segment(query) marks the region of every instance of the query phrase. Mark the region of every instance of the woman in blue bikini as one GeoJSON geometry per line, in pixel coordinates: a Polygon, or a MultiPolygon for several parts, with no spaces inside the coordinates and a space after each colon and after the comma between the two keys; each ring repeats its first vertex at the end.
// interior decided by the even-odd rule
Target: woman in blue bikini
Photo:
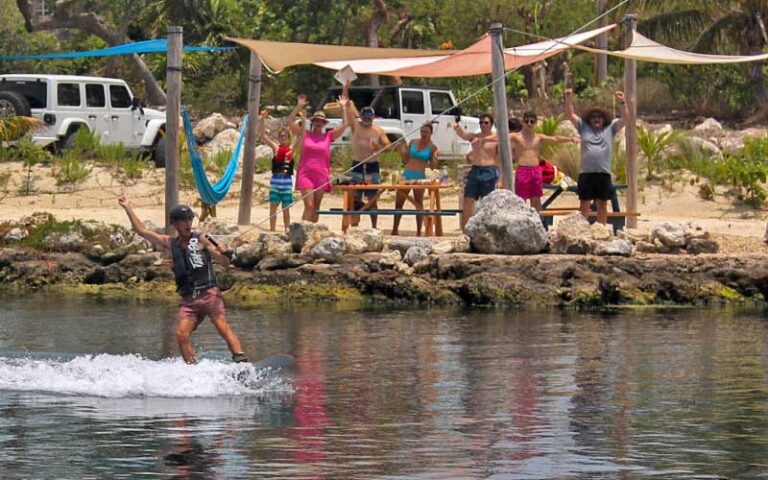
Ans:
{"type": "MultiPolygon", "coordinates": [[[[431,122],[422,126],[420,130],[420,138],[410,141],[406,147],[403,142],[399,143],[399,150],[405,164],[405,168],[401,178],[407,182],[414,182],[427,179],[425,170],[428,166],[433,169],[437,167],[438,150],[431,140],[433,129],[431,122]]],[[[424,189],[413,189],[413,200],[417,210],[423,210],[424,189]]],[[[401,210],[411,190],[398,190],[395,209],[401,210]]],[[[394,215],[394,221],[392,235],[399,235],[399,226],[402,215],[394,215]]],[[[422,216],[416,215],[417,236],[421,236],[421,232],[423,220],[422,216]]]]}

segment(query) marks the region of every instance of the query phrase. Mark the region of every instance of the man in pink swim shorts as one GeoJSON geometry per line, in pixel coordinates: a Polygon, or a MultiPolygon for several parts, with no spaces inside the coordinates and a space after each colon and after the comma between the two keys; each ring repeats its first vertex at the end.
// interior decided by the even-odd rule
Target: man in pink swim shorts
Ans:
{"type": "Polygon", "coordinates": [[[510,133],[509,137],[512,144],[514,157],[518,164],[515,177],[515,192],[519,197],[529,201],[531,206],[537,210],[541,210],[541,197],[543,193],[543,181],[539,161],[542,142],[548,141],[562,143],[579,143],[579,137],[557,136],[551,136],[535,133],[535,127],[537,123],[537,117],[534,112],[528,111],[523,114],[523,128],[521,132],[510,133]]]}

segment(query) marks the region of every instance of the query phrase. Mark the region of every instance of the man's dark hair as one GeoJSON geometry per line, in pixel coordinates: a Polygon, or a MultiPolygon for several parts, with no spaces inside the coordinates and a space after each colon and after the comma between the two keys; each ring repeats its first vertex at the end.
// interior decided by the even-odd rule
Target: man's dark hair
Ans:
{"type": "Polygon", "coordinates": [[[508,120],[508,125],[510,133],[517,133],[521,131],[522,131],[523,127],[522,123],[519,118],[513,117],[509,117],[508,120]]]}
{"type": "Polygon", "coordinates": [[[479,120],[481,120],[481,121],[486,118],[489,119],[492,125],[495,123],[495,120],[492,114],[488,113],[484,113],[479,116],[479,120]]]}
{"type": "Polygon", "coordinates": [[[523,118],[524,120],[530,118],[534,119],[535,120],[537,119],[537,115],[535,112],[531,111],[526,111],[525,113],[524,111],[523,118]]]}

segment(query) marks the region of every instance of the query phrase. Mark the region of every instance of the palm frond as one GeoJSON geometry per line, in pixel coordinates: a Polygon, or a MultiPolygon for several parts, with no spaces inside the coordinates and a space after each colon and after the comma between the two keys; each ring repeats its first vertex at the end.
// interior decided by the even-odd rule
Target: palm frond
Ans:
{"type": "Polygon", "coordinates": [[[10,117],[4,117],[0,118],[0,141],[10,141],[17,140],[33,130],[42,126],[43,122],[37,118],[18,116],[12,116],[10,117]]]}
{"type": "Polygon", "coordinates": [[[659,41],[676,41],[693,37],[697,32],[701,32],[711,21],[711,16],[707,13],[703,11],[695,9],[672,11],[662,13],[643,20],[638,23],[638,29],[642,34],[659,41]]]}
{"type": "Polygon", "coordinates": [[[749,17],[747,12],[733,12],[719,18],[701,33],[694,44],[694,51],[703,53],[724,52],[732,52],[743,53],[747,47],[744,33],[749,27],[749,17]]]}

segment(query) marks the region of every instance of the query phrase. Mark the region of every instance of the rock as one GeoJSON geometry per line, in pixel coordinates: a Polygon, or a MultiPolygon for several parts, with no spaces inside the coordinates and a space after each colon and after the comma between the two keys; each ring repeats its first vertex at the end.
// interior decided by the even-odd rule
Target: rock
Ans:
{"type": "Polygon", "coordinates": [[[207,156],[212,156],[227,151],[231,152],[235,149],[239,136],[239,132],[234,129],[226,129],[216,135],[210,142],[205,145],[205,151],[207,156]]]}
{"type": "Polygon", "coordinates": [[[589,226],[589,232],[593,240],[598,241],[606,241],[610,240],[613,236],[613,227],[596,222],[589,226]]]}
{"type": "Polygon", "coordinates": [[[407,250],[406,254],[403,256],[403,260],[408,266],[412,266],[421,261],[427,258],[429,254],[424,248],[417,246],[413,246],[407,250]]]}
{"type": "Polygon", "coordinates": [[[516,195],[508,190],[496,190],[478,202],[476,212],[467,222],[466,231],[475,250],[481,253],[498,254],[510,254],[514,255],[539,253],[547,247],[548,239],[546,231],[537,212],[516,195]]]}
{"type": "Polygon", "coordinates": [[[93,260],[97,260],[101,258],[105,253],[105,250],[103,246],[99,244],[94,244],[89,250],[87,254],[88,258],[92,259],[93,260]]]}
{"type": "Polygon", "coordinates": [[[200,223],[198,229],[201,232],[211,236],[228,235],[233,235],[239,233],[239,229],[237,224],[223,221],[213,218],[209,218],[204,222],[200,223]]]}
{"type": "Polygon", "coordinates": [[[255,160],[260,160],[264,159],[271,160],[274,155],[273,149],[266,145],[260,144],[255,147],[254,156],[255,160]]]}
{"type": "Polygon", "coordinates": [[[635,248],[636,252],[643,253],[659,253],[655,245],[647,241],[642,240],[635,243],[635,248]]]}
{"type": "Polygon", "coordinates": [[[696,239],[703,239],[705,240],[710,238],[710,232],[704,229],[700,224],[693,222],[688,221],[682,225],[686,244],[687,246],[691,240],[696,239]]]}
{"type": "Polygon", "coordinates": [[[383,250],[384,242],[384,236],[382,231],[377,229],[352,227],[348,230],[347,237],[349,239],[355,239],[361,241],[365,244],[365,248],[364,252],[380,252],[383,250]]]}
{"type": "Polygon", "coordinates": [[[29,232],[25,229],[17,227],[14,227],[5,235],[4,240],[7,241],[21,241],[29,236],[29,232]]]}
{"type": "Polygon", "coordinates": [[[642,241],[643,242],[649,243],[649,236],[647,232],[637,229],[626,228],[617,230],[616,234],[617,238],[627,240],[635,244],[642,241]]]}
{"type": "Polygon", "coordinates": [[[235,266],[246,269],[251,269],[263,259],[265,255],[265,250],[263,242],[257,242],[244,244],[240,245],[234,250],[234,254],[232,258],[232,262],[235,266]]]}
{"type": "Polygon", "coordinates": [[[120,262],[121,261],[126,258],[129,252],[127,249],[119,249],[111,251],[105,253],[98,259],[99,263],[105,266],[120,262]]]}
{"type": "Polygon", "coordinates": [[[664,254],[668,254],[673,252],[673,249],[669,247],[664,244],[657,238],[653,239],[652,243],[656,252],[657,253],[664,254]]]}
{"type": "Polygon", "coordinates": [[[686,243],[685,231],[682,225],[678,223],[664,222],[653,227],[651,231],[651,239],[655,241],[657,240],[667,247],[672,248],[678,247],[680,248],[685,247],[686,243]]]}
{"type": "Polygon", "coordinates": [[[470,251],[471,247],[469,237],[465,235],[461,235],[458,237],[452,238],[448,240],[444,240],[437,243],[432,246],[431,253],[436,255],[456,253],[466,253],[470,251]]]}
{"type": "Polygon", "coordinates": [[[705,139],[699,137],[693,136],[686,137],[690,143],[702,153],[707,156],[712,157],[721,157],[722,153],[721,149],[714,143],[705,139]]]}
{"type": "Polygon", "coordinates": [[[312,261],[307,257],[289,255],[285,255],[283,256],[274,256],[265,258],[259,262],[257,267],[259,271],[267,271],[291,269],[298,268],[312,261]]]}
{"type": "Polygon", "coordinates": [[[129,245],[131,242],[127,239],[132,238],[132,234],[118,230],[114,232],[110,233],[109,237],[110,245],[114,247],[120,247],[129,245]]]}
{"type": "Polygon", "coordinates": [[[222,115],[219,113],[213,113],[213,114],[199,121],[193,128],[193,132],[198,143],[204,143],[214,138],[221,132],[228,129],[235,129],[236,125],[228,120],[222,115]]]}
{"type": "Polygon", "coordinates": [[[53,234],[45,238],[43,242],[46,247],[54,251],[67,252],[74,252],[81,251],[84,246],[85,239],[82,233],[78,230],[72,230],[57,234],[53,234]]]}
{"type": "Polygon", "coordinates": [[[691,254],[713,254],[719,252],[719,246],[716,241],[708,238],[692,238],[686,246],[686,251],[691,254]]]}
{"type": "Polygon", "coordinates": [[[586,254],[591,252],[594,244],[590,231],[590,223],[578,212],[574,212],[559,220],[556,225],[551,231],[549,236],[550,248],[550,252],[558,254],[586,254]]]}
{"type": "Polygon", "coordinates": [[[294,222],[290,224],[288,236],[292,248],[295,253],[301,252],[305,245],[309,242],[314,244],[327,237],[332,235],[327,226],[317,223],[301,221],[302,222],[294,222]]]}
{"type": "Polygon", "coordinates": [[[722,124],[713,118],[708,118],[700,124],[694,127],[693,131],[719,131],[723,130],[722,124]]]}
{"type": "Polygon", "coordinates": [[[346,248],[348,254],[359,255],[367,252],[368,245],[361,239],[354,237],[346,237],[346,248]]]}
{"type": "Polygon", "coordinates": [[[45,223],[54,221],[55,217],[51,214],[47,212],[34,212],[32,215],[23,217],[19,220],[18,225],[24,228],[36,227],[37,226],[45,223]]]}
{"type": "Polygon", "coordinates": [[[315,259],[320,259],[327,262],[338,263],[344,256],[346,249],[346,242],[343,238],[333,237],[322,238],[310,251],[310,256],[315,259]]]}
{"type": "Polygon", "coordinates": [[[630,241],[621,239],[615,239],[607,242],[599,242],[595,248],[594,255],[605,256],[623,256],[628,257],[632,255],[633,246],[630,241]]]}
{"type": "Polygon", "coordinates": [[[155,224],[150,220],[144,220],[143,223],[146,228],[156,233],[159,233],[164,234],[165,232],[164,228],[159,226],[155,224]]]}
{"type": "Polygon", "coordinates": [[[283,235],[275,234],[271,234],[263,233],[257,240],[263,244],[263,253],[264,257],[281,256],[292,254],[292,245],[285,239],[283,235]]]}
{"type": "Polygon", "coordinates": [[[389,269],[394,269],[398,263],[402,263],[403,256],[399,250],[392,250],[390,251],[381,253],[378,262],[379,267],[384,270],[389,269]]]}
{"type": "Polygon", "coordinates": [[[398,251],[402,257],[411,247],[416,246],[423,248],[428,252],[431,252],[432,248],[437,242],[435,239],[418,237],[397,237],[389,241],[387,248],[391,251],[398,251]]]}

